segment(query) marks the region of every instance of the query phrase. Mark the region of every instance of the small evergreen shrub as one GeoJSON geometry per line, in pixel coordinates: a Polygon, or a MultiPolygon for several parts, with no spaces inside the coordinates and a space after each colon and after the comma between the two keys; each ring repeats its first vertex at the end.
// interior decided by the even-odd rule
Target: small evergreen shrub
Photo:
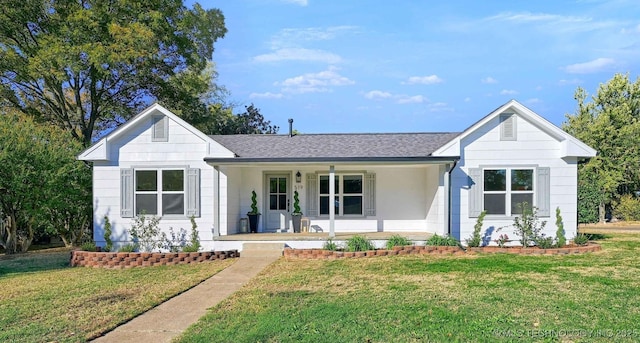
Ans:
{"type": "Polygon", "coordinates": [[[375,249],[371,241],[360,235],[356,235],[346,240],[346,250],[350,252],[366,251],[375,249]]]}
{"type": "Polygon", "coordinates": [[[138,249],[137,248],[135,244],[128,244],[121,246],[118,250],[118,252],[123,252],[127,253],[134,252],[138,249]]]}
{"type": "Polygon", "coordinates": [[[584,234],[578,234],[573,240],[573,241],[576,245],[583,246],[588,244],[589,240],[589,236],[584,234]]]}
{"type": "Polygon", "coordinates": [[[636,221],[640,220],[640,199],[636,198],[629,194],[626,194],[621,197],[619,201],[615,205],[613,211],[613,215],[618,219],[626,221],[636,221]]]}
{"type": "Polygon", "coordinates": [[[386,244],[387,249],[389,250],[393,249],[394,246],[402,246],[413,245],[413,244],[410,240],[405,237],[395,234],[389,238],[389,239],[386,244]]]}
{"type": "Polygon", "coordinates": [[[113,247],[113,243],[111,237],[112,232],[111,228],[111,224],[108,217],[106,215],[104,218],[104,232],[103,236],[105,240],[105,245],[104,250],[105,252],[109,252],[111,251],[113,247]]]}
{"type": "Polygon", "coordinates": [[[197,225],[194,216],[190,216],[190,221],[192,226],[191,230],[190,241],[183,249],[184,252],[197,252],[201,249],[201,245],[197,228],[197,225]]]}
{"type": "Polygon", "coordinates": [[[556,224],[557,228],[556,235],[556,246],[558,247],[562,247],[566,245],[566,240],[563,219],[560,212],[561,212],[559,207],[557,207],[556,210],[556,224]]]}
{"type": "Polygon", "coordinates": [[[472,235],[471,238],[467,239],[466,241],[468,246],[471,247],[478,247],[481,245],[482,241],[481,232],[483,224],[484,217],[486,216],[486,211],[482,211],[478,217],[474,226],[474,230],[472,235]]]}
{"type": "Polygon", "coordinates": [[[85,242],[80,247],[82,251],[95,252],[97,251],[97,248],[94,242],[85,242]]]}
{"type": "Polygon", "coordinates": [[[446,235],[444,236],[440,236],[436,234],[435,234],[426,241],[426,245],[433,246],[458,246],[460,245],[458,241],[454,238],[450,236],[446,235]]]}
{"type": "Polygon", "coordinates": [[[323,248],[324,250],[335,251],[339,248],[338,247],[336,243],[330,238],[324,243],[323,248]]]}

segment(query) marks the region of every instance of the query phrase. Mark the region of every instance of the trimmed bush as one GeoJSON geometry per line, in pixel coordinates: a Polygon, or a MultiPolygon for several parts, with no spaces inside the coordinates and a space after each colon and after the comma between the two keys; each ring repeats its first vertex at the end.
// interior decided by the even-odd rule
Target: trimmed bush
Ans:
{"type": "Polygon", "coordinates": [[[478,247],[480,246],[482,241],[481,232],[483,224],[484,217],[486,216],[486,211],[482,211],[478,217],[475,225],[474,226],[474,230],[472,235],[471,238],[467,239],[467,245],[470,247],[478,247]]]}

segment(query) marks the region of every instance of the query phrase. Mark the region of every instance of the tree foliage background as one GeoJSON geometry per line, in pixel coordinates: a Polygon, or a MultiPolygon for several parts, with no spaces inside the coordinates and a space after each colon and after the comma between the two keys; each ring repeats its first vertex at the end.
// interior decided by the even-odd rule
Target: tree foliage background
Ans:
{"type": "Polygon", "coordinates": [[[604,221],[607,208],[613,206],[622,195],[633,194],[640,189],[640,78],[634,82],[629,79],[628,75],[616,74],[612,79],[600,86],[596,94],[590,97],[584,89],[578,88],[575,94],[578,106],[575,114],[567,115],[567,121],[563,124],[563,129],[597,150],[597,156],[579,165],[579,222],[594,222],[594,213],[598,213],[597,220],[604,221]]]}
{"type": "Polygon", "coordinates": [[[83,147],[79,141],[71,138],[69,132],[52,125],[37,124],[30,116],[12,110],[2,109],[0,113],[0,177],[0,209],[6,221],[0,230],[0,244],[7,253],[23,252],[28,249],[35,235],[39,232],[47,232],[58,235],[69,245],[78,243],[90,227],[92,216],[91,191],[91,169],[83,162],[76,160],[76,153],[83,147]]]}
{"type": "Polygon", "coordinates": [[[225,35],[224,17],[218,9],[205,10],[197,3],[190,9],[185,7],[182,0],[139,0],[117,1],[91,0],[5,0],[0,15],[0,93],[14,108],[45,121],[54,123],[66,129],[87,147],[95,138],[131,117],[155,99],[179,108],[181,116],[197,125],[209,118],[207,96],[217,92],[211,89],[213,73],[207,69],[212,58],[214,42],[225,35]]]}

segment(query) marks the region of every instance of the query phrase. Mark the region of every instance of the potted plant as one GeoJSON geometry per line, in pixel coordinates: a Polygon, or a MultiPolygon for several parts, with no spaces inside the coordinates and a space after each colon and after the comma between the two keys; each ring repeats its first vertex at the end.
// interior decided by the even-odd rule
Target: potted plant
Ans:
{"type": "Polygon", "coordinates": [[[301,211],[299,204],[299,195],[297,190],[295,191],[294,192],[294,211],[291,213],[293,226],[294,229],[294,233],[300,233],[301,231],[301,219],[303,214],[301,211]]]}
{"type": "Polygon", "coordinates": [[[251,198],[252,202],[251,207],[251,211],[247,213],[248,219],[249,217],[249,222],[250,232],[253,233],[257,233],[257,231],[259,219],[260,214],[258,210],[257,203],[257,195],[255,191],[253,189],[251,198]]]}

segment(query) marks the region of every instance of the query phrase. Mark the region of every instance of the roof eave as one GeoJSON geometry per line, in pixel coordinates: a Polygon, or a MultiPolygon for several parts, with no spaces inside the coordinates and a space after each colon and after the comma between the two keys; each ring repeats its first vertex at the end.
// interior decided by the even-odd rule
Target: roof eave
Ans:
{"type": "Polygon", "coordinates": [[[214,165],[233,165],[256,164],[436,164],[451,163],[460,160],[458,156],[437,157],[431,156],[420,156],[416,157],[300,157],[266,158],[204,158],[205,162],[214,165]]]}

